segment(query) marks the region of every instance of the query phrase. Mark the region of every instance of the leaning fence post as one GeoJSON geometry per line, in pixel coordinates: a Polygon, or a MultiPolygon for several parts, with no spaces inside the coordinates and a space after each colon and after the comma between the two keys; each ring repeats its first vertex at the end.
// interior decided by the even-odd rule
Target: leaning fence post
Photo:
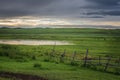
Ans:
{"type": "Polygon", "coordinates": [[[54,48],[50,54],[50,58],[51,60],[53,56],[54,57],[55,52],[54,48]]]}
{"type": "Polygon", "coordinates": [[[87,63],[88,54],[88,50],[87,48],[86,53],[84,60],[84,67],[86,67],[87,63]]]}
{"type": "Polygon", "coordinates": [[[75,58],[76,54],[76,51],[74,51],[71,62],[71,64],[74,63],[75,58]]]}
{"type": "Polygon", "coordinates": [[[104,71],[106,71],[109,65],[111,58],[112,57],[108,57],[108,60],[105,66],[104,71]]]}
{"type": "Polygon", "coordinates": [[[64,62],[64,58],[66,53],[66,48],[63,53],[63,54],[60,55],[60,62],[64,62]]]}
{"type": "Polygon", "coordinates": [[[51,60],[53,56],[54,57],[56,45],[56,41],[55,44],[53,46],[52,52],[50,54],[50,58],[51,60]]]}
{"type": "Polygon", "coordinates": [[[99,56],[99,65],[101,65],[101,56],[99,56]]]}

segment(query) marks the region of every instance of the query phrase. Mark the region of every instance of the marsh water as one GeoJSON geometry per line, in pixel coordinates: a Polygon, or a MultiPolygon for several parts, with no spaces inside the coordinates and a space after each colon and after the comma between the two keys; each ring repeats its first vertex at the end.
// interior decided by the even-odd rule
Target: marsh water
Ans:
{"type": "Polygon", "coordinates": [[[66,41],[62,41],[48,40],[0,40],[0,44],[5,44],[18,45],[71,45],[73,44],[66,41]]]}

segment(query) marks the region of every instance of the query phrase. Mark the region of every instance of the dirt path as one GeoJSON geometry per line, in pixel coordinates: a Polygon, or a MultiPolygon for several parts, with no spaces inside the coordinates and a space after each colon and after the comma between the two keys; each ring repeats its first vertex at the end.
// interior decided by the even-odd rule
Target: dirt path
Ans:
{"type": "Polygon", "coordinates": [[[7,78],[13,78],[17,80],[47,80],[49,79],[45,79],[41,77],[30,75],[18,73],[6,72],[0,72],[0,77],[7,78]]]}

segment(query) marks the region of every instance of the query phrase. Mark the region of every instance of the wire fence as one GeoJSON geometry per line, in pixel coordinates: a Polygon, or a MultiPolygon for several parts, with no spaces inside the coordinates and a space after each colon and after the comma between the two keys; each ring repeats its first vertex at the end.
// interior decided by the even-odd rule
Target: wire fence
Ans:
{"type": "Polygon", "coordinates": [[[93,57],[95,56],[88,57],[90,56],[89,53],[88,49],[86,49],[86,53],[83,55],[85,56],[81,55],[81,56],[76,53],[78,52],[74,51],[73,54],[69,55],[68,56],[66,50],[65,50],[60,54],[56,54],[55,50],[51,50],[53,51],[51,53],[47,55],[48,57],[44,60],[47,61],[52,61],[58,63],[65,63],[69,64],[73,66],[81,66],[86,68],[90,68],[96,70],[107,72],[114,73],[120,75],[120,57],[118,56],[119,57],[109,56],[99,56],[93,57]]]}

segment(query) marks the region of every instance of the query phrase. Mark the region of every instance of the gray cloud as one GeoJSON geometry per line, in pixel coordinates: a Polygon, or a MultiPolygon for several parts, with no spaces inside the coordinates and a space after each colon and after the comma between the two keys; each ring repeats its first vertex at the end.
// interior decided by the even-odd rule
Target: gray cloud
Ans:
{"type": "Polygon", "coordinates": [[[120,16],[120,0],[85,0],[90,3],[89,4],[89,5],[84,6],[85,9],[89,9],[89,11],[85,11],[87,12],[84,14],[89,15],[95,15],[99,16],[97,15],[106,16],[120,16]]]}
{"type": "Polygon", "coordinates": [[[86,1],[92,2],[92,3],[97,5],[98,6],[102,6],[100,7],[105,6],[118,6],[120,1],[120,0],[88,0],[86,1]]]}
{"type": "Polygon", "coordinates": [[[112,10],[113,11],[103,11],[91,12],[87,13],[87,15],[100,15],[109,16],[107,15],[112,16],[120,16],[120,11],[116,11],[112,10]]]}
{"type": "Polygon", "coordinates": [[[119,4],[120,0],[87,0],[101,5],[110,6],[114,6],[119,5],[118,2],[119,4]]]}
{"type": "Polygon", "coordinates": [[[66,17],[64,16],[71,17],[76,17],[81,16],[78,18],[82,17],[80,18],[104,18],[104,16],[120,16],[120,9],[119,11],[120,5],[120,0],[0,0],[0,17],[7,17],[24,16],[49,16],[66,17]]]}
{"type": "Polygon", "coordinates": [[[0,17],[12,17],[19,16],[23,16],[27,15],[28,17],[29,13],[29,12],[22,10],[18,10],[12,9],[14,10],[0,10],[0,17]]]}
{"type": "Polygon", "coordinates": [[[9,17],[20,16],[24,16],[34,14],[36,11],[37,13],[37,10],[41,9],[45,6],[46,6],[55,1],[56,0],[21,0],[23,1],[19,0],[0,0],[0,17],[9,17]]]}

